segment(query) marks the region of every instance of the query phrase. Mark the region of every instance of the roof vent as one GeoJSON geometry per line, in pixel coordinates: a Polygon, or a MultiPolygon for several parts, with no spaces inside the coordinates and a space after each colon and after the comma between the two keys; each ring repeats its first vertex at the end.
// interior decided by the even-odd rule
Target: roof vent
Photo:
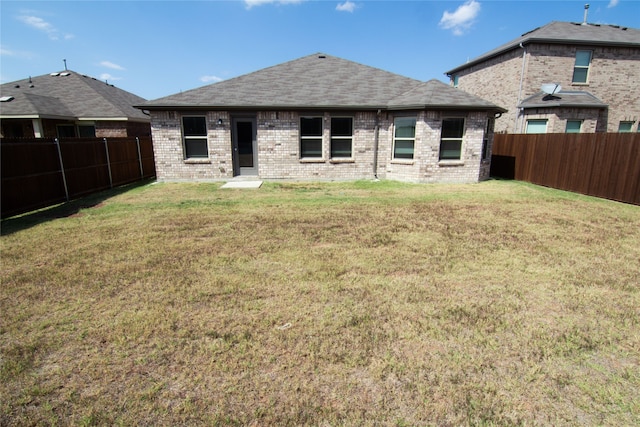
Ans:
{"type": "Polygon", "coordinates": [[[326,55],[319,55],[318,58],[321,59],[325,59],[326,57],[326,55]]]}
{"type": "Polygon", "coordinates": [[[59,74],[61,75],[59,76],[68,76],[72,73],[68,72],[64,72],[59,74]]]}
{"type": "Polygon", "coordinates": [[[53,77],[58,76],[61,74],[57,72],[53,72],[55,73],[51,73],[50,76],[55,76],[53,77]]]}
{"type": "Polygon", "coordinates": [[[9,102],[16,98],[12,97],[14,96],[2,96],[4,97],[0,97],[0,102],[9,102]]]}

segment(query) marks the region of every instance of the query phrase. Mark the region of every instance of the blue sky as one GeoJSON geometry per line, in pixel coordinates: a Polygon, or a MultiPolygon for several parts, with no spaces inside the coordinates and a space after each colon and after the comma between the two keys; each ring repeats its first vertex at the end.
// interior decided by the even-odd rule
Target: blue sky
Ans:
{"type": "MultiPolygon", "coordinates": [[[[0,5],[0,79],[3,83],[63,70],[65,58],[69,69],[101,79],[147,99],[154,99],[230,78],[318,52],[340,57],[424,81],[434,78],[446,81],[445,72],[528,31],[553,21],[583,22],[585,1],[509,1],[487,0],[448,1],[302,0],[154,1],[2,1],[0,5]]],[[[640,28],[640,1],[635,0],[590,1],[588,22],[640,28]]]]}

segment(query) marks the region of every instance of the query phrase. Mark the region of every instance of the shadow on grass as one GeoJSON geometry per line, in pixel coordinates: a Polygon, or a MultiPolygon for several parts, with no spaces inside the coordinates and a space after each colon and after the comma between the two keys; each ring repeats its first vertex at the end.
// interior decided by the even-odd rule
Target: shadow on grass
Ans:
{"type": "Polygon", "coordinates": [[[112,197],[122,194],[133,189],[147,185],[155,180],[154,179],[139,181],[88,195],[84,197],[67,202],[40,209],[27,213],[7,218],[1,220],[0,235],[9,235],[16,232],[24,230],[48,221],[55,219],[71,217],[78,214],[80,210],[95,207],[112,197]]]}

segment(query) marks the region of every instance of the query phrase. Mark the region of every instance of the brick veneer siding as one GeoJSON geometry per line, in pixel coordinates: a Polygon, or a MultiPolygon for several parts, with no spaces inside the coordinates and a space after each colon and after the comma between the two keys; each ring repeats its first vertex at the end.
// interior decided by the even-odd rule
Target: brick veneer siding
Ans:
{"type": "MultiPolygon", "coordinates": [[[[458,162],[438,162],[442,118],[457,114],[425,111],[410,113],[417,117],[414,160],[408,161],[393,161],[392,156],[394,115],[389,113],[363,112],[345,113],[278,111],[263,111],[255,113],[256,125],[258,176],[263,179],[316,179],[339,180],[372,179],[376,173],[378,178],[417,182],[475,182],[489,178],[489,161],[481,161],[483,137],[487,116],[487,112],[474,112],[466,114],[466,129],[463,141],[463,158],[458,162]],[[301,116],[323,117],[323,158],[300,159],[299,125],[301,116]],[[330,159],[330,121],[332,116],[337,117],[351,116],[354,120],[354,130],[352,142],[352,159],[330,159]],[[378,127],[378,145],[377,166],[374,171],[375,152],[376,123],[378,127]]],[[[162,181],[225,180],[233,177],[231,126],[233,115],[227,112],[212,111],[190,115],[206,116],[209,158],[205,159],[185,159],[181,128],[181,113],[171,111],[159,112],[153,111],[151,121],[157,178],[162,181]],[[220,118],[224,125],[216,124],[220,118]]]]}
{"type": "MultiPolygon", "coordinates": [[[[525,67],[521,98],[518,97],[524,49],[515,49],[479,64],[474,65],[458,73],[458,88],[488,100],[509,110],[496,123],[496,131],[516,133],[524,132],[524,120],[521,119],[516,123],[518,101],[539,92],[542,84],[551,82],[560,83],[564,90],[589,92],[609,106],[606,113],[596,110],[600,115],[597,125],[588,124],[589,131],[600,131],[617,132],[620,121],[633,121],[635,131],[640,117],[640,87],[637,83],[640,76],[640,49],[623,47],[581,46],[550,44],[530,44],[526,47],[525,67]],[[573,69],[577,50],[589,50],[593,52],[587,84],[572,84],[573,69]]],[[[566,125],[566,119],[577,119],[581,117],[568,117],[564,111],[564,123],[553,127],[563,132],[566,125]]],[[[580,114],[592,117],[594,113],[583,112],[590,109],[582,109],[580,114]]]]}
{"type": "Polygon", "coordinates": [[[512,50],[492,59],[468,68],[457,73],[458,77],[458,88],[487,100],[508,110],[495,122],[495,132],[513,132],[514,124],[517,116],[518,92],[523,59],[523,50],[512,50]]]}

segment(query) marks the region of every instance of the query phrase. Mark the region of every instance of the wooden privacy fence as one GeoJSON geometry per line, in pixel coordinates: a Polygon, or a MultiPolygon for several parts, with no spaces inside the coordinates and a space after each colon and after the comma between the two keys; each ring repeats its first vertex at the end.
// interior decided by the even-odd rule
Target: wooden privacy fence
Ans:
{"type": "Polygon", "coordinates": [[[0,141],[1,171],[1,217],[6,217],[70,200],[77,197],[155,176],[155,165],[151,137],[125,137],[121,138],[73,138],[57,140],[27,139],[12,140],[4,139],[0,141]]]}
{"type": "Polygon", "coordinates": [[[593,133],[589,134],[495,134],[492,154],[491,176],[495,177],[520,180],[554,188],[640,205],[640,133],[593,133]]]}

